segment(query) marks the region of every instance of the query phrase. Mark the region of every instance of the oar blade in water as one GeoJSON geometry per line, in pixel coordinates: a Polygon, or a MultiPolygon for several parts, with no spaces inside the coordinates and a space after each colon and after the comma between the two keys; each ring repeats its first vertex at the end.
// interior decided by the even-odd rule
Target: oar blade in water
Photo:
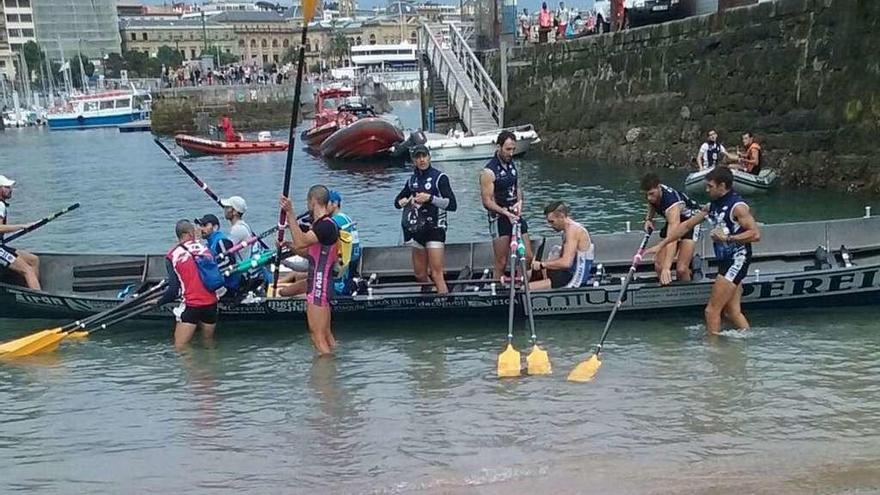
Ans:
{"type": "Polygon", "coordinates": [[[27,356],[44,352],[50,352],[56,349],[60,341],[64,339],[65,335],[59,329],[45,330],[29,337],[35,337],[40,336],[37,338],[33,338],[11,350],[9,350],[1,355],[5,358],[13,358],[27,356]]]}
{"type": "Polygon", "coordinates": [[[40,331],[8,342],[0,345],[0,354],[12,356],[15,353],[21,352],[26,349],[51,335],[57,334],[61,332],[61,328],[54,328],[40,331]]]}
{"type": "Polygon", "coordinates": [[[90,332],[86,331],[74,331],[76,332],[71,332],[65,335],[69,339],[78,340],[82,340],[87,338],[88,337],[90,332]]]}
{"type": "Polygon", "coordinates": [[[544,375],[551,374],[552,370],[548,352],[542,349],[535,344],[527,357],[527,371],[529,375],[544,375]]]}
{"type": "Polygon", "coordinates": [[[583,382],[588,382],[594,378],[602,364],[597,355],[598,354],[593,354],[590,358],[577,365],[568,376],[568,381],[583,382]]]}
{"type": "Polygon", "coordinates": [[[521,372],[521,354],[513,348],[512,344],[508,343],[507,348],[498,356],[497,373],[499,378],[514,377],[520,376],[521,372]]]}

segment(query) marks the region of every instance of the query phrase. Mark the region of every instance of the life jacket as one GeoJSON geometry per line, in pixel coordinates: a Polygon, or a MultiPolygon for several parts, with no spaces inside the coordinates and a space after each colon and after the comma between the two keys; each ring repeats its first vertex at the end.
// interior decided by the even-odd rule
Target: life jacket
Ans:
{"type": "Polygon", "coordinates": [[[339,260],[336,270],[336,278],[334,281],[334,287],[337,295],[348,295],[348,290],[353,273],[351,269],[352,264],[356,265],[361,256],[361,248],[356,223],[345,213],[340,212],[332,216],[332,219],[337,225],[339,229],[339,238],[337,241],[337,249],[339,260]]]}
{"type": "Polygon", "coordinates": [[[217,298],[213,290],[209,290],[203,282],[195,256],[203,256],[212,257],[207,247],[197,242],[188,242],[175,245],[166,255],[166,259],[170,260],[181,285],[182,299],[185,305],[195,307],[207,307],[217,303],[217,298]]]}
{"type": "Polygon", "coordinates": [[[756,142],[752,142],[747,151],[750,155],[752,149],[756,149],[757,155],[757,162],[751,169],[747,170],[750,174],[757,175],[760,173],[763,163],[763,151],[760,145],[756,142]]]}

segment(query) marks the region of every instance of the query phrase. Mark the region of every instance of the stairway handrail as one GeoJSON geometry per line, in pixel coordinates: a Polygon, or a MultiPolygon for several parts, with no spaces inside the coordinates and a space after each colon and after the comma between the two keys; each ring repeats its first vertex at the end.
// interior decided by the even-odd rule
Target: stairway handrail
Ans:
{"type": "MultiPolygon", "coordinates": [[[[452,67],[452,63],[443,50],[441,45],[437,40],[430,26],[425,22],[421,22],[422,27],[427,34],[429,39],[426,42],[426,53],[432,58],[436,56],[429,48],[436,49],[442,59],[447,67],[452,67]],[[429,40],[432,46],[428,47],[429,40]]],[[[465,119],[464,110],[467,110],[470,115],[468,117],[472,115],[472,108],[474,103],[466,91],[462,91],[465,105],[463,109],[456,108],[459,112],[462,119],[467,123],[470,119],[465,119]]],[[[448,70],[448,74],[452,75],[455,82],[459,87],[465,88],[466,87],[463,81],[460,81],[458,76],[453,70],[448,70]]],[[[451,105],[456,106],[456,102],[453,100],[451,105]]],[[[442,76],[438,69],[438,76],[442,76]]]]}
{"type": "MultiPolygon", "coordinates": [[[[494,97],[499,112],[498,119],[498,126],[503,128],[504,122],[503,116],[505,104],[502,94],[475,55],[457,27],[452,22],[447,23],[454,37],[458,39],[458,44],[462,47],[461,51],[466,52],[470,59],[471,64],[476,67],[482,79],[481,83],[488,85],[494,97]]],[[[482,89],[482,84],[477,84],[477,81],[472,81],[478,89],[482,89]]],[[[452,45],[453,47],[457,44],[453,41],[452,45]]]]}

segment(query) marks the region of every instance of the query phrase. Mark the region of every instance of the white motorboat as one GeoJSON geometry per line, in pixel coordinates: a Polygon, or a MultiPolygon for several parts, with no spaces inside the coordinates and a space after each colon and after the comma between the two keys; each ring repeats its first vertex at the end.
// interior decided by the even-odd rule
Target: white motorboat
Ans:
{"type": "Polygon", "coordinates": [[[531,124],[521,126],[495,130],[469,136],[460,133],[449,136],[441,134],[429,133],[418,131],[413,132],[407,140],[396,147],[395,153],[402,154],[412,146],[418,144],[425,144],[431,152],[431,159],[433,163],[442,162],[479,160],[487,160],[493,157],[495,153],[495,142],[499,133],[504,130],[508,130],[514,133],[517,139],[516,156],[526,153],[532,144],[540,143],[540,139],[531,124]]]}
{"type": "MultiPolygon", "coordinates": [[[[752,174],[739,170],[733,169],[734,183],[734,189],[741,193],[748,194],[764,193],[768,191],[773,187],[777,177],[776,172],[772,169],[764,169],[757,175],[752,174]]],[[[690,193],[698,193],[704,191],[705,183],[705,178],[712,169],[712,167],[689,174],[685,180],[685,190],[690,193]]]]}

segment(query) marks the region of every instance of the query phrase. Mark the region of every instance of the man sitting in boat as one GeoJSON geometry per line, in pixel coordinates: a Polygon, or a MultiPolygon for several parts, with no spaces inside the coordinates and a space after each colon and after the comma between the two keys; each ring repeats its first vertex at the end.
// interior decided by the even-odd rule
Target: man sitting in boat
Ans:
{"type": "Polygon", "coordinates": [[[560,200],[547,205],[544,209],[544,214],[549,225],[555,232],[562,232],[562,238],[563,242],[561,254],[558,258],[532,262],[532,271],[543,272],[543,279],[530,282],[529,287],[535,290],[541,290],[561,288],[575,288],[585,286],[589,280],[595,255],[595,247],[586,228],[571,218],[569,206],[560,200]]]}
{"type": "Polygon", "coordinates": [[[413,146],[411,156],[414,166],[414,171],[394,200],[394,206],[398,209],[404,208],[402,223],[405,241],[412,245],[412,260],[415,277],[419,282],[433,282],[439,295],[448,293],[448,287],[445,281],[444,262],[447,222],[447,212],[457,210],[456,199],[447,175],[431,166],[430,152],[424,144],[413,146]]]}
{"type": "MultiPolygon", "coordinates": [[[[231,241],[235,244],[241,243],[254,236],[254,232],[250,227],[242,218],[247,211],[247,204],[244,198],[237,195],[221,200],[221,204],[224,208],[224,215],[231,225],[228,236],[231,241]]],[[[245,275],[246,283],[245,291],[254,289],[271,278],[267,267],[260,267],[249,272],[245,275]]],[[[256,243],[249,248],[242,249],[236,253],[236,263],[257,256],[261,253],[261,247],[256,243]]]]}
{"type": "Polygon", "coordinates": [[[231,119],[228,115],[223,115],[220,122],[218,126],[219,130],[224,133],[224,138],[226,142],[237,142],[242,140],[241,136],[235,132],[231,119]]]}
{"type": "Polygon", "coordinates": [[[351,218],[341,210],[342,197],[338,191],[332,190],[329,193],[328,213],[336,224],[339,230],[350,233],[352,238],[352,249],[350,263],[343,268],[335,272],[334,285],[335,295],[350,295],[353,289],[353,279],[357,274],[357,264],[361,256],[361,245],[360,247],[357,225],[351,218]]]}
{"type": "Polygon", "coordinates": [[[659,253],[670,244],[678,241],[705,219],[709,219],[714,225],[711,235],[716,260],[718,264],[718,273],[714,281],[710,297],[704,312],[707,332],[711,334],[719,334],[723,314],[740,330],[747,330],[750,324],[741,310],[742,282],[747,275],[752,253],[751,244],[760,240],[760,231],[747,203],[733,190],[733,175],[731,169],[724,167],[716,167],[706,175],[706,191],[711,200],[708,210],[699,210],[690,219],[669,230],[666,238],[656,245],[646,251],[646,255],[659,253]]]}
{"type": "MultiPolygon", "coordinates": [[[[646,174],[641,181],[641,190],[645,196],[648,206],[645,221],[645,229],[654,229],[653,219],[658,212],[665,218],[666,222],[660,233],[660,238],[665,238],[670,230],[674,230],[679,224],[688,220],[700,209],[699,204],[683,193],[661,183],[659,177],[654,174],[646,174]]],[[[696,225],[693,229],[689,230],[676,244],[671,244],[655,257],[655,270],[662,285],[667,285],[672,282],[671,273],[671,267],[674,260],[676,267],[676,276],[678,281],[691,281],[691,275],[690,264],[693,257],[700,233],[700,226],[696,225]]]]}
{"type": "Polygon", "coordinates": [[[751,132],[745,132],[742,136],[742,141],[745,151],[738,151],[736,155],[728,154],[728,157],[736,162],[730,165],[730,168],[741,170],[754,175],[758,175],[762,169],[763,161],[763,151],[760,145],[755,139],[751,132]]]}
{"type": "Polygon", "coordinates": [[[707,168],[711,168],[723,163],[722,160],[728,153],[724,146],[718,142],[718,133],[713,129],[708,131],[707,140],[700,147],[697,157],[697,161],[699,170],[703,170],[707,168]]]}
{"type": "Polygon", "coordinates": [[[0,174],[0,269],[8,269],[24,278],[27,287],[36,290],[41,290],[39,278],[39,258],[30,252],[4,245],[3,239],[5,234],[14,232],[28,227],[30,224],[8,224],[8,201],[12,198],[14,181],[0,174]]]}
{"type": "MultiPolygon", "coordinates": [[[[233,254],[228,257],[222,255],[234,246],[233,241],[222,232],[219,219],[214,214],[206,214],[202,218],[194,220],[195,225],[199,227],[200,231],[201,237],[206,243],[213,256],[221,265],[221,269],[225,268],[230,265],[235,261],[236,257],[233,254]]],[[[225,282],[226,294],[224,294],[224,300],[233,298],[237,296],[237,292],[242,285],[243,279],[242,274],[234,274],[224,278],[225,282]]]]}

